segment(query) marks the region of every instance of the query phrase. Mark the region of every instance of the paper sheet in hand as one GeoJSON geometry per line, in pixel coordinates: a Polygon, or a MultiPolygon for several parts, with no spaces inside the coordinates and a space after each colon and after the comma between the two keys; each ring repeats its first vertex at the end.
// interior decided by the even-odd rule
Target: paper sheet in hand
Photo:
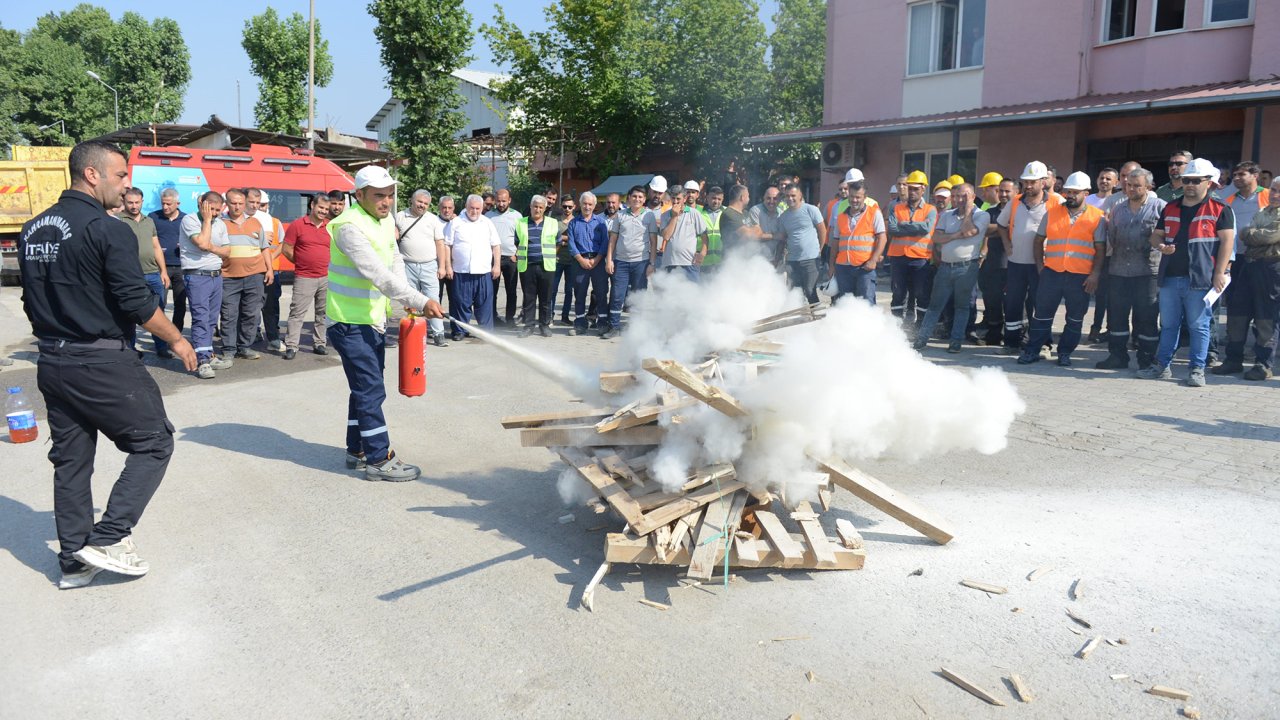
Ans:
{"type": "Polygon", "coordinates": [[[1231,276],[1227,275],[1225,279],[1226,281],[1221,292],[1215,288],[1210,288],[1205,297],[1204,300],[1206,307],[1211,307],[1213,303],[1217,301],[1231,282],[1231,276]]]}

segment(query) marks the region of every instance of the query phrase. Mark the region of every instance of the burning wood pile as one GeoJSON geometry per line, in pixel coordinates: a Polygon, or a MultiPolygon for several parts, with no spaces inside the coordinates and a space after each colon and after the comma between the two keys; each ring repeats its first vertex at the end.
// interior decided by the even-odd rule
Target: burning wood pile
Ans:
{"type": "MultiPolygon", "coordinates": [[[[752,488],[740,480],[734,465],[728,463],[695,468],[680,487],[662,486],[651,473],[659,447],[670,434],[679,433],[687,415],[703,404],[729,417],[751,420],[751,412],[714,381],[722,377],[722,364],[731,364],[749,383],[778,360],[783,345],[761,338],[751,338],[734,353],[712,357],[692,368],[671,360],[649,359],[643,362],[643,373],[611,372],[599,374],[603,393],[640,398],[619,407],[600,407],[503,418],[503,428],[519,429],[523,447],[548,447],[597,493],[590,502],[600,511],[613,510],[626,524],[621,530],[606,535],[604,564],[584,594],[583,603],[590,609],[592,590],[614,562],[687,566],[689,579],[710,581],[716,569],[769,567],[820,570],[862,569],[866,554],[863,540],[850,521],[842,518],[823,524],[837,486],[942,545],[953,537],[942,521],[910,499],[838,458],[810,457],[820,476],[811,479],[818,488],[816,508],[808,501],[788,498],[784,488],[752,488]],[[639,387],[652,382],[652,392],[642,392],[639,387]]],[[[757,322],[755,333],[821,318],[811,308],[805,307],[757,322]]]]}

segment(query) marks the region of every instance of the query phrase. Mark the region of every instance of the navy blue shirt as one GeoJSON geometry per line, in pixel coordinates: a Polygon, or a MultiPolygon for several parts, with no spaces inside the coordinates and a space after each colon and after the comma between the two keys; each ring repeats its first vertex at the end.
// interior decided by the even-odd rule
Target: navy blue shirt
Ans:
{"type": "Polygon", "coordinates": [[[528,223],[528,242],[527,257],[530,262],[536,261],[541,262],[543,257],[541,241],[541,236],[545,220],[536,224],[530,219],[528,223]]]}
{"type": "Polygon", "coordinates": [[[181,266],[181,259],[179,251],[179,246],[181,234],[180,228],[182,220],[186,214],[180,211],[174,220],[169,220],[164,214],[162,210],[156,210],[149,214],[155,223],[157,236],[162,248],[166,265],[175,266],[181,266]]]}

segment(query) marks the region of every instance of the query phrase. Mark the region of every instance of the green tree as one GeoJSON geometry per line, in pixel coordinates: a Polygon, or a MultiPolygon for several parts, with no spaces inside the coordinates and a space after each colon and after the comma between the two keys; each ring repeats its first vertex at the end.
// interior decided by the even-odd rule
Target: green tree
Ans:
{"type": "Polygon", "coordinates": [[[508,107],[519,107],[524,116],[508,125],[509,140],[517,146],[557,153],[563,140],[566,150],[577,153],[577,164],[602,176],[630,169],[653,140],[662,120],[658,114],[654,78],[649,69],[654,52],[663,51],[661,43],[653,43],[646,27],[650,0],[560,0],[547,9],[549,30],[526,33],[508,19],[499,7],[492,23],[482,27],[497,62],[512,69],[511,80],[496,86],[495,93],[508,107]]]}
{"type": "Polygon", "coordinates": [[[436,195],[473,193],[481,187],[484,179],[475,168],[473,153],[460,138],[466,120],[458,110],[463,101],[452,73],[470,60],[472,21],[461,0],[375,0],[368,5],[368,12],[378,21],[374,32],[381,46],[381,60],[388,73],[389,87],[402,106],[402,121],[391,133],[392,148],[409,162],[398,172],[403,200],[415,187],[428,189],[436,195]]]}
{"type": "MultiPolygon", "coordinates": [[[[772,126],[768,131],[779,132],[821,125],[823,114],[826,43],[826,0],[779,0],[778,10],[774,16],[774,30],[769,39],[773,82],[768,106],[772,126]]],[[[820,144],[807,143],[766,151],[762,156],[782,165],[788,170],[799,171],[800,166],[817,162],[820,144]]]]}
{"type": "MultiPolygon", "coordinates": [[[[296,135],[308,116],[307,85],[309,46],[309,22],[297,11],[282,20],[273,7],[266,11],[246,21],[241,43],[249,58],[252,72],[260,78],[258,96],[254,109],[257,126],[264,130],[296,135]]],[[[321,37],[320,21],[316,20],[314,80],[317,87],[326,87],[332,78],[333,62],[328,50],[328,42],[321,37]]]]}
{"type": "Polygon", "coordinates": [[[189,54],[177,23],[166,17],[149,22],[136,12],[126,12],[117,23],[103,8],[82,4],[67,12],[46,14],[25,34],[0,29],[0,49],[6,61],[0,69],[0,133],[9,139],[59,145],[111,132],[115,127],[114,94],[86,74],[91,70],[118,91],[121,127],[150,121],[171,122],[181,114],[183,99],[190,77],[189,54]],[[56,125],[63,120],[65,136],[56,125]]]}

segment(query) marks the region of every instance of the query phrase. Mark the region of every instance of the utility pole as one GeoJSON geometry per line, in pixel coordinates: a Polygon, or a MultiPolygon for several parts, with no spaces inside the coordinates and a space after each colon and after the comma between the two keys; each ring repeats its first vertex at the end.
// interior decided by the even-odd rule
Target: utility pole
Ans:
{"type": "Polygon", "coordinates": [[[315,116],[314,77],[315,43],[315,0],[310,0],[309,54],[308,81],[308,149],[314,151],[315,143],[315,131],[314,124],[315,116]]]}

